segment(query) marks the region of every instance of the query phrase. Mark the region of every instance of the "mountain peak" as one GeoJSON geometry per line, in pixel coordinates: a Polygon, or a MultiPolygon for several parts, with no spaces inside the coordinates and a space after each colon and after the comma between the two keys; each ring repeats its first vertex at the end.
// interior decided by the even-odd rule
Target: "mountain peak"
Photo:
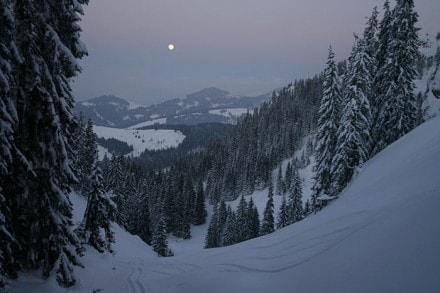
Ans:
{"type": "Polygon", "coordinates": [[[165,101],[161,103],[146,107],[137,105],[129,102],[124,99],[111,95],[105,95],[87,100],[76,104],[75,112],[78,116],[81,111],[86,119],[90,117],[95,125],[124,128],[132,126],[162,124],[184,124],[191,125],[203,123],[223,123],[234,124],[239,116],[258,105],[262,102],[269,99],[271,95],[264,95],[256,97],[249,97],[233,96],[227,91],[214,87],[209,87],[188,95],[182,99],[176,99],[165,101]]]}
{"type": "Polygon", "coordinates": [[[209,98],[212,99],[220,99],[229,98],[231,94],[227,91],[223,90],[213,87],[209,87],[201,90],[197,92],[187,95],[186,99],[190,100],[203,99],[209,98]]]}

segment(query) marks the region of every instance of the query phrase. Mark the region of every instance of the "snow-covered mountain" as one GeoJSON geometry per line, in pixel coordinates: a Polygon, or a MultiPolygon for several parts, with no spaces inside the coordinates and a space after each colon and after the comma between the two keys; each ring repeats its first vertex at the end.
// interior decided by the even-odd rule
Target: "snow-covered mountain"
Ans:
{"type": "MultiPolygon", "coordinates": [[[[180,240],[172,245],[186,247],[172,258],[159,258],[138,237],[128,234],[116,225],[116,254],[100,254],[89,248],[82,260],[86,269],[76,269],[80,282],[68,292],[170,292],[256,293],[263,292],[286,293],[294,292],[439,292],[438,273],[440,238],[440,182],[437,177],[440,172],[440,118],[433,118],[391,145],[366,164],[360,173],[334,203],[319,213],[269,235],[228,247],[205,250],[200,245],[207,227],[203,226],[194,231],[192,240],[180,240]]],[[[54,279],[44,281],[38,276],[24,273],[6,288],[7,292],[63,292],[54,279]]],[[[73,195],[75,207],[75,223],[81,220],[86,203],[85,199],[73,195]]]]}
{"type": "Polygon", "coordinates": [[[103,96],[77,103],[75,107],[75,112],[78,116],[81,111],[86,119],[90,117],[95,125],[122,128],[130,127],[135,128],[157,124],[185,124],[190,125],[213,122],[234,124],[239,116],[251,110],[263,101],[269,100],[272,95],[268,94],[255,97],[235,96],[226,91],[215,88],[207,88],[180,99],[178,98],[166,101],[162,103],[146,107],[137,105],[120,98],[112,96],[103,96]]]}

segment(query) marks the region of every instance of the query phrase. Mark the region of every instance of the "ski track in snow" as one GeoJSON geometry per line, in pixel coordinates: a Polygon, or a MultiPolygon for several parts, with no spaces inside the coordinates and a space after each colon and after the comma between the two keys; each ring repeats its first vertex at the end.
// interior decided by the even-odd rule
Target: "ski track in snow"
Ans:
{"type": "MultiPolygon", "coordinates": [[[[322,236],[306,239],[303,243],[309,243],[307,246],[294,249],[295,246],[286,247],[283,251],[291,252],[286,254],[263,257],[253,257],[254,260],[259,260],[258,264],[262,267],[270,267],[271,262],[272,264],[275,259],[278,264],[288,263],[290,265],[278,265],[269,269],[262,269],[255,267],[251,267],[243,265],[231,264],[233,263],[216,265],[224,271],[229,272],[261,273],[267,274],[268,273],[278,273],[289,270],[307,262],[320,255],[325,253],[342,242],[353,234],[362,229],[362,227],[348,227],[346,228],[337,230],[332,233],[322,235],[322,236]],[[313,253],[309,255],[303,253],[309,251],[313,253]],[[292,260],[296,255],[299,255],[298,259],[292,260]],[[292,250],[296,253],[292,255],[292,250]],[[265,263],[265,261],[270,261],[269,263],[265,263]],[[331,237],[336,236],[335,239],[331,237]]],[[[274,247],[268,246],[269,249],[274,247]]]]}
{"type": "Polygon", "coordinates": [[[142,283],[140,280],[141,280],[144,274],[142,267],[144,266],[144,265],[143,261],[139,261],[137,262],[130,262],[130,264],[131,270],[127,279],[129,290],[130,293],[147,293],[147,292],[142,283]]]}

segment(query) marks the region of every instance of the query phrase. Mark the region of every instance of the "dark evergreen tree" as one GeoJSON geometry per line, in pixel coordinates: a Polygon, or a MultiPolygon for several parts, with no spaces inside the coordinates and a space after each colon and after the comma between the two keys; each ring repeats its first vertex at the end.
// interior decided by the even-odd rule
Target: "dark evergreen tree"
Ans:
{"type": "Polygon", "coordinates": [[[163,217],[164,216],[160,216],[155,226],[155,227],[152,239],[152,245],[153,249],[158,255],[159,256],[166,257],[173,256],[174,254],[170,248],[169,249],[168,244],[166,236],[166,232],[165,221],[163,217]]]}
{"type": "Polygon", "coordinates": [[[228,246],[237,243],[237,235],[236,226],[237,226],[235,214],[233,210],[232,210],[230,206],[228,206],[227,211],[227,216],[225,224],[222,230],[221,237],[220,246],[228,246]]]}
{"type": "Polygon", "coordinates": [[[14,142],[17,151],[13,151],[13,167],[8,175],[17,183],[3,187],[4,194],[15,194],[10,206],[11,217],[15,219],[14,226],[16,237],[21,249],[19,262],[24,269],[41,267],[44,278],[53,275],[62,287],[74,285],[73,266],[80,265],[78,255],[80,247],[72,228],[71,215],[72,208],[68,196],[75,177],[71,167],[71,132],[73,99],[69,81],[81,70],[76,60],[87,54],[79,39],[79,15],[83,13],[81,6],[89,1],[79,0],[73,5],[71,1],[26,1],[15,1],[11,15],[15,18],[14,35],[16,47],[15,56],[19,56],[11,65],[16,85],[9,98],[8,105],[14,104],[18,120],[13,126],[14,142]]]}
{"type": "Polygon", "coordinates": [[[272,233],[275,229],[274,210],[273,189],[273,185],[271,184],[269,188],[268,197],[268,198],[264,212],[263,220],[261,225],[260,234],[261,236],[266,235],[272,233]]]}
{"type": "Polygon", "coordinates": [[[366,27],[363,34],[364,50],[364,54],[366,54],[367,58],[365,58],[366,64],[365,63],[366,69],[369,73],[370,84],[370,88],[368,94],[369,103],[372,104],[374,101],[375,96],[373,88],[374,86],[374,78],[377,72],[377,55],[379,46],[378,39],[378,12],[377,7],[374,7],[372,14],[366,23],[366,27]]]}
{"type": "Polygon", "coordinates": [[[218,210],[217,223],[217,242],[220,247],[221,239],[221,235],[223,230],[226,223],[227,217],[227,208],[225,202],[222,200],[221,200],[218,205],[217,212],[218,210]]]}
{"type": "Polygon", "coordinates": [[[248,204],[247,209],[247,216],[248,234],[246,238],[246,240],[255,238],[259,236],[260,228],[259,214],[257,209],[253,201],[253,198],[251,197],[248,204]]]}
{"type": "Polygon", "coordinates": [[[93,129],[92,119],[89,119],[86,124],[83,132],[79,135],[84,135],[80,140],[80,149],[78,155],[79,155],[78,162],[79,160],[78,168],[77,172],[79,176],[78,177],[79,182],[78,183],[80,191],[84,194],[88,194],[92,188],[91,175],[94,171],[96,163],[97,158],[95,158],[97,151],[97,139],[93,129]]]}
{"type": "MultiPolygon", "coordinates": [[[[393,18],[390,6],[389,0],[385,0],[383,8],[383,15],[382,19],[379,24],[378,31],[377,41],[376,64],[378,69],[383,67],[387,61],[390,40],[393,34],[391,26],[393,18]]],[[[381,73],[385,72],[376,72],[379,74],[375,76],[375,87],[377,82],[379,84],[384,77],[381,73]]],[[[379,88],[375,88],[375,90],[379,90],[379,88]]],[[[377,95],[380,92],[376,92],[377,95]]]]}
{"type": "Polygon", "coordinates": [[[329,196],[336,196],[344,189],[351,180],[353,176],[368,158],[370,152],[371,140],[370,134],[371,116],[371,108],[367,97],[371,87],[371,80],[367,65],[369,57],[365,52],[365,44],[363,40],[357,38],[349,60],[349,67],[346,79],[346,87],[344,92],[343,113],[340,125],[337,133],[338,139],[336,149],[336,154],[333,159],[332,168],[332,189],[329,196]]]}
{"type": "Polygon", "coordinates": [[[175,206],[179,207],[176,211],[173,216],[177,224],[176,229],[172,232],[176,237],[180,237],[184,239],[190,239],[191,237],[190,223],[193,217],[194,204],[195,200],[195,193],[192,181],[188,179],[184,182],[182,186],[179,190],[175,199],[175,206]],[[178,205],[180,201],[180,206],[178,205]]]}
{"type": "Polygon", "coordinates": [[[115,209],[115,205],[103,189],[102,184],[102,177],[100,168],[97,165],[97,157],[94,161],[94,167],[95,171],[91,173],[91,184],[88,196],[87,208],[85,212],[83,221],[77,229],[77,233],[83,242],[89,244],[101,253],[105,251],[112,252],[111,244],[115,242],[113,231],[111,229],[111,221],[114,220],[115,209]],[[101,230],[103,230],[104,234],[103,236],[101,230]]]}
{"type": "Polygon", "coordinates": [[[207,214],[205,202],[205,198],[203,188],[203,184],[201,180],[200,180],[198,184],[195,203],[194,205],[193,218],[192,223],[195,225],[202,225],[206,222],[207,214]]]}
{"type": "Polygon", "coordinates": [[[220,245],[218,241],[220,237],[218,233],[219,229],[218,228],[218,206],[216,205],[213,209],[213,214],[210,221],[205,239],[205,243],[204,248],[212,248],[219,247],[220,245]]]}
{"type": "Polygon", "coordinates": [[[8,278],[16,278],[16,273],[20,268],[20,264],[14,255],[18,250],[18,242],[15,236],[12,225],[11,205],[12,195],[3,189],[6,185],[12,162],[15,149],[13,138],[13,128],[18,120],[12,100],[13,96],[14,80],[12,70],[12,64],[16,61],[14,58],[15,48],[14,32],[15,20],[12,13],[12,6],[11,1],[5,0],[1,0],[0,3],[0,146],[0,245],[0,291],[5,284],[8,278]]]}
{"type": "Polygon", "coordinates": [[[304,207],[304,217],[308,216],[312,211],[311,207],[310,202],[311,201],[307,200],[304,207]]]}
{"type": "Polygon", "coordinates": [[[373,138],[374,146],[373,155],[379,152],[387,146],[407,133],[411,130],[419,123],[418,118],[420,115],[416,97],[414,93],[414,81],[417,76],[416,67],[416,63],[419,57],[419,47],[420,43],[416,26],[418,15],[414,10],[414,0],[399,0],[391,13],[392,17],[391,21],[385,26],[381,26],[381,36],[387,36],[380,45],[386,49],[381,48],[379,58],[385,58],[383,64],[379,63],[375,89],[377,98],[375,103],[376,113],[373,125],[373,138]]]}
{"type": "MultiPolygon", "coordinates": [[[[141,201],[139,205],[139,220],[137,224],[137,228],[136,233],[146,243],[151,245],[152,238],[151,221],[151,215],[150,210],[151,208],[149,202],[149,195],[147,192],[151,187],[155,193],[156,189],[144,180],[139,185],[137,191],[138,194],[141,194],[141,201]]],[[[159,201],[162,202],[162,199],[159,201]]]]}
{"type": "Polygon", "coordinates": [[[288,223],[289,225],[301,220],[304,214],[302,200],[302,185],[300,176],[297,169],[294,169],[293,174],[291,186],[289,193],[287,202],[286,207],[287,211],[288,223]]]}
{"type": "Polygon", "coordinates": [[[250,234],[248,230],[247,204],[243,194],[242,195],[238,204],[236,212],[237,232],[237,242],[241,242],[247,240],[248,235],[250,234]]]}
{"type": "Polygon", "coordinates": [[[284,185],[282,173],[282,167],[280,164],[278,171],[277,179],[276,184],[276,193],[277,195],[281,195],[284,194],[284,185]]]}
{"type": "Polygon", "coordinates": [[[279,229],[283,228],[289,225],[289,220],[287,206],[286,199],[284,195],[280,206],[277,218],[276,227],[278,229],[279,229]]]}
{"type": "Polygon", "coordinates": [[[316,199],[325,194],[331,195],[332,171],[332,161],[336,151],[337,135],[340,120],[341,94],[340,83],[334,58],[334,54],[330,46],[328,58],[327,66],[324,72],[323,95],[319,111],[319,115],[317,135],[317,143],[315,155],[315,164],[314,168],[315,174],[313,186],[312,203],[313,209],[318,210],[322,207],[321,202],[316,199]]]}
{"type": "Polygon", "coordinates": [[[284,192],[283,194],[290,190],[291,186],[291,182],[290,178],[292,178],[292,174],[293,170],[290,160],[287,165],[285,173],[284,188],[284,192]]]}

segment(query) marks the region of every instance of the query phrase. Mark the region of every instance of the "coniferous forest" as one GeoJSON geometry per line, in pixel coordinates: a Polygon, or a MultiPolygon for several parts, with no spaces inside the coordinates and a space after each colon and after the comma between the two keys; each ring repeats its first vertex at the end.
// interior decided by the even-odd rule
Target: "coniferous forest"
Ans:
{"type": "MultiPolygon", "coordinates": [[[[82,266],[81,257],[85,243],[100,252],[111,252],[115,239],[110,223],[115,222],[150,245],[159,256],[174,256],[167,243],[167,234],[184,239],[191,239],[191,226],[208,224],[204,247],[211,248],[230,245],[274,232],[314,214],[336,199],[368,160],[422,122],[421,97],[414,93],[414,81],[427,64],[418,51],[422,44],[418,35],[417,16],[413,0],[398,0],[393,8],[387,0],[381,12],[374,8],[362,34],[354,36],[352,51],[348,60],[335,62],[335,53],[330,46],[324,71],[310,78],[298,79],[283,88],[273,92],[272,99],[241,118],[233,129],[224,129],[225,136],[200,149],[177,154],[170,150],[167,163],[151,166],[123,156],[125,145],[114,146],[122,153],[99,161],[97,139],[91,122],[72,116],[73,98],[70,81],[81,72],[77,61],[87,54],[80,40],[79,20],[89,0],[32,1],[0,0],[0,178],[0,287],[23,271],[41,269],[43,279],[53,275],[62,287],[75,285],[75,267],[82,266]],[[298,170],[310,164],[311,155],[314,159],[313,195],[310,202],[302,199],[302,184],[298,170]],[[73,191],[88,199],[83,221],[76,228],[72,221],[72,206],[69,196],[73,191]],[[249,194],[268,189],[267,203],[261,216],[249,194]],[[279,210],[274,209],[274,196],[283,196],[279,210]],[[232,200],[240,201],[234,210],[227,202],[232,200]],[[284,160],[289,160],[287,168],[281,167],[284,160]],[[172,161],[177,161],[168,168],[162,168],[172,161]],[[208,209],[212,206],[212,216],[208,218],[208,209]],[[300,156],[293,156],[302,149],[300,156]]],[[[145,157],[161,157],[166,152],[150,152],[145,157]]]]}

